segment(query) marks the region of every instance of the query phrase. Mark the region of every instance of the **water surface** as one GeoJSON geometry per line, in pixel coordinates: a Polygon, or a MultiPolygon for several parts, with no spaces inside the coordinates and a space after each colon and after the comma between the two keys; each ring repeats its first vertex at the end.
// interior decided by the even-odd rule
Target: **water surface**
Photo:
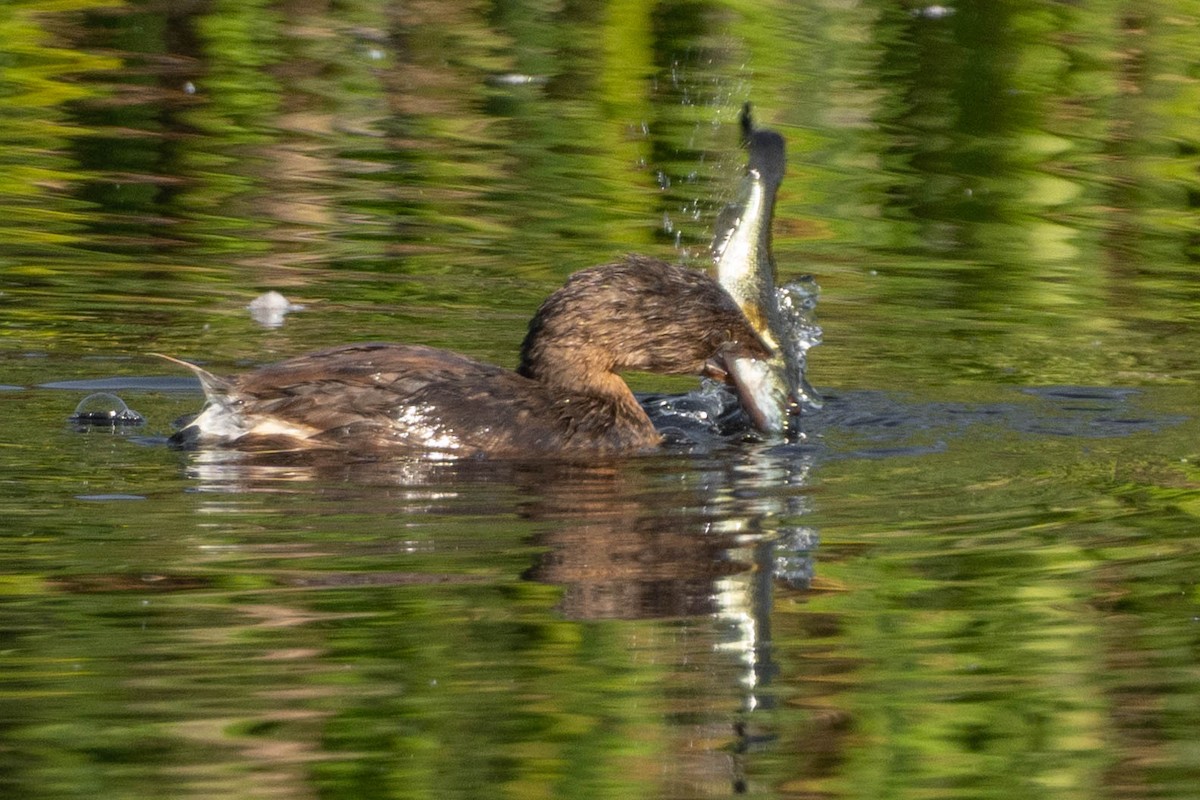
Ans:
{"type": "MultiPolygon", "coordinates": [[[[0,795],[26,798],[329,797],[1193,798],[1199,777],[1200,619],[1197,233],[1197,7],[1184,1],[1133,8],[1057,3],[568,3],[29,2],[0,5],[0,660],[0,795]],[[263,460],[166,448],[173,421],[201,404],[195,380],[148,354],[161,351],[230,372],[340,341],[384,339],[444,346],[511,367],[532,309],[572,271],[634,251],[704,266],[713,222],[742,168],[735,119],[744,99],[789,141],[791,165],[780,196],[774,249],[785,279],[815,274],[825,343],[809,352],[809,378],[827,399],[793,442],[701,435],[684,419],[661,454],[585,463],[263,460]],[[92,392],[113,392],[147,420],[141,427],[78,429],[67,417],[92,392]],[[246,306],[269,289],[304,307],[264,326],[246,306]]],[[[695,390],[695,382],[633,377],[648,400],[695,390]]]]}

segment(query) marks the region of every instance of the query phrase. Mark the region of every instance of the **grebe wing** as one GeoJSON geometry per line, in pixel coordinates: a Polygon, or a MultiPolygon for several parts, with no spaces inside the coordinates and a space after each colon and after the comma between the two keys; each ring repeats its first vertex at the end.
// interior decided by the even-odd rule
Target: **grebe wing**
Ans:
{"type": "Polygon", "coordinates": [[[242,400],[246,412],[300,420],[320,431],[378,418],[393,418],[397,410],[415,401],[439,385],[466,383],[490,383],[509,373],[501,368],[481,363],[452,352],[424,346],[369,343],[347,345],[307,354],[261,368],[233,379],[232,391],[242,400]]]}

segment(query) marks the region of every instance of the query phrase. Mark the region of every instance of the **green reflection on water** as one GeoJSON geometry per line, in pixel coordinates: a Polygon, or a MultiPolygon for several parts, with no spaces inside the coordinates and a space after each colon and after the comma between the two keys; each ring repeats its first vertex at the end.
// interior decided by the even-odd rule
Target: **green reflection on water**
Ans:
{"type": "Polygon", "coordinates": [[[452,347],[511,366],[531,310],[571,271],[633,249],[701,264],[714,217],[742,165],[732,121],[747,96],[791,145],[774,244],[784,273],[816,273],[826,342],[810,355],[817,386],[919,393],[901,414],[820,430],[818,463],[739,446],[708,456],[669,456],[566,474],[403,465],[381,470],[212,464],[142,441],[200,403],[197,394],[121,392],[152,423],[140,435],[74,434],[63,422],[81,396],[65,390],[0,391],[0,605],[0,787],[11,796],[704,797],[744,790],[755,797],[1190,797],[1194,792],[1197,681],[1195,387],[1197,369],[1197,5],[960,3],[943,19],[897,3],[351,3],[15,2],[0,9],[0,383],[27,387],[50,381],[168,373],[144,353],[165,350],[228,370],[348,339],[399,339],[452,347]],[[921,416],[926,400],[980,408],[1012,402],[1005,385],[1147,386],[1146,427],[1092,438],[1029,402],[992,429],[946,430],[921,416]],[[770,565],[767,544],[806,524],[820,535],[811,587],[775,579],[757,615],[745,595],[770,565]],[[309,305],[276,330],[258,328],[243,306],[268,287],[309,305]]]}

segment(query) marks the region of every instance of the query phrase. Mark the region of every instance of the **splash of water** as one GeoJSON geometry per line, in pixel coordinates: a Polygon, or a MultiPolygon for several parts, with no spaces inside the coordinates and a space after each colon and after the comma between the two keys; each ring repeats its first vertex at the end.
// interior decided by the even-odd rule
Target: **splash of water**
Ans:
{"type": "Polygon", "coordinates": [[[816,410],[822,408],[823,400],[806,378],[807,350],[821,343],[823,332],[815,318],[815,311],[819,298],[820,289],[812,275],[806,275],[777,288],[777,303],[784,322],[783,339],[780,345],[786,349],[791,357],[786,359],[789,371],[789,382],[795,387],[796,399],[805,410],[816,410]]]}

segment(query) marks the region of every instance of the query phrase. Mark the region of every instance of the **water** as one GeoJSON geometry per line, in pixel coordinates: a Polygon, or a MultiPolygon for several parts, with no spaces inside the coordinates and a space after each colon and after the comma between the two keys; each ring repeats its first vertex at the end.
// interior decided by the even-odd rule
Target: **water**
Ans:
{"type": "Polygon", "coordinates": [[[1193,798],[1200,773],[1195,743],[1200,695],[1198,324],[1195,261],[1197,11],[1189,2],[1126,9],[1058,4],[709,4],[221,3],[164,6],[83,1],[0,5],[0,457],[0,797],[718,797],[1193,798]],[[726,396],[688,380],[632,378],[671,436],[654,456],[584,463],[354,462],[175,452],[164,445],[174,421],[201,406],[195,379],[149,354],[163,352],[227,373],[339,341],[378,339],[434,344],[512,366],[531,310],[571,272],[632,250],[703,265],[713,222],[739,175],[736,116],[744,99],[788,139],[791,165],[780,195],[774,246],[784,281],[815,275],[822,343],[808,352],[808,377],[822,398],[791,443],[740,433],[726,396]],[[115,395],[145,424],[78,426],[69,418],[93,394],[115,395]],[[272,290],[286,297],[285,315],[253,316],[249,305],[272,290]]]}

